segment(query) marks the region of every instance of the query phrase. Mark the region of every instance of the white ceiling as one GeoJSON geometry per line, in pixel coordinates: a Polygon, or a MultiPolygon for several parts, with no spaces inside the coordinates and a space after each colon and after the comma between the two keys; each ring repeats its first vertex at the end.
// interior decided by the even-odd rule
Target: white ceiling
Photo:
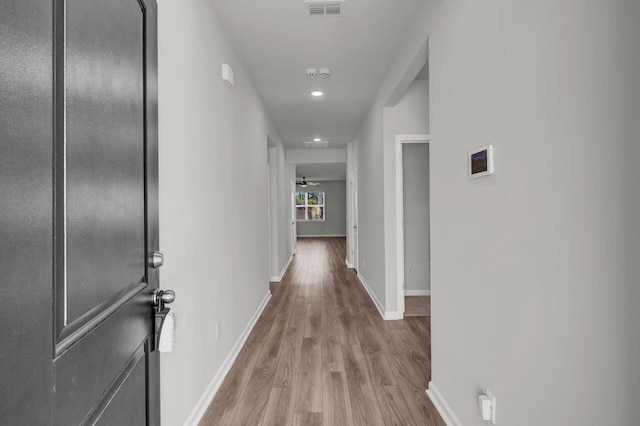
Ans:
{"type": "Polygon", "coordinates": [[[314,164],[296,165],[296,172],[297,180],[302,180],[303,176],[308,181],[342,181],[346,180],[346,163],[325,163],[321,164],[314,164]]]}
{"type": "Polygon", "coordinates": [[[344,16],[328,18],[308,18],[304,0],[213,0],[213,4],[233,46],[238,52],[257,87],[280,135],[288,148],[303,148],[302,141],[318,137],[331,142],[330,148],[343,147],[354,139],[362,119],[370,106],[376,92],[393,61],[418,9],[424,5],[424,0],[347,0],[343,5],[344,16]],[[328,79],[308,79],[305,74],[305,68],[331,68],[332,76],[328,79]],[[322,99],[312,99],[308,93],[314,89],[324,90],[326,94],[322,99]]]}

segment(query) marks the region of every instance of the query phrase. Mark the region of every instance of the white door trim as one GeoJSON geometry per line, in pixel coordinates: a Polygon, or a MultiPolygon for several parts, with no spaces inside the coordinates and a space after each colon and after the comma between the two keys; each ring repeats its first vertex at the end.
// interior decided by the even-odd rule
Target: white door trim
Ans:
{"type": "Polygon", "coordinates": [[[428,144],[431,137],[427,134],[411,134],[409,135],[396,135],[395,140],[396,165],[395,169],[396,197],[396,225],[397,263],[396,267],[397,271],[397,301],[398,311],[404,313],[405,309],[404,296],[405,296],[404,285],[405,278],[404,273],[404,214],[403,203],[404,199],[403,190],[403,172],[402,149],[402,144],[417,143],[428,144]]]}

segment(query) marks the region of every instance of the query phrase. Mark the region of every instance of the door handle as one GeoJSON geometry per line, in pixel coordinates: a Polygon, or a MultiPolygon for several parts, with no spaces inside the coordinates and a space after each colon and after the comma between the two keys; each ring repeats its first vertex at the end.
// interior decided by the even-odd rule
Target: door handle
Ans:
{"type": "Polygon", "coordinates": [[[175,292],[172,290],[162,290],[154,289],[152,303],[160,311],[164,309],[164,305],[173,303],[175,300],[175,292]]]}
{"type": "Polygon", "coordinates": [[[175,302],[175,292],[171,290],[162,290],[154,289],[152,297],[152,301],[154,308],[154,329],[155,329],[153,345],[154,345],[154,351],[159,351],[164,352],[171,351],[175,338],[175,314],[171,313],[169,308],[164,305],[175,302]],[[164,342],[164,346],[161,346],[161,341],[164,342]]]}

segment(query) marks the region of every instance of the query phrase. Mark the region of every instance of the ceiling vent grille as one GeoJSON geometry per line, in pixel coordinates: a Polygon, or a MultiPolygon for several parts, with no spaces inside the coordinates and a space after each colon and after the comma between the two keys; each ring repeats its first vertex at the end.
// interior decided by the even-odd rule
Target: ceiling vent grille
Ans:
{"type": "Polygon", "coordinates": [[[344,0],[323,1],[313,0],[305,0],[305,3],[307,3],[307,8],[308,16],[313,17],[333,17],[342,16],[342,3],[344,3],[344,0]]]}
{"type": "Polygon", "coordinates": [[[325,14],[328,16],[340,16],[341,14],[341,4],[339,3],[327,3],[325,7],[325,14]]]}
{"type": "Polygon", "coordinates": [[[308,12],[309,16],[316,17],[320,17],[325,16],[325,6],[326,5],[317,3],[315,4],[309,4],[308,7],[308,12]]]}

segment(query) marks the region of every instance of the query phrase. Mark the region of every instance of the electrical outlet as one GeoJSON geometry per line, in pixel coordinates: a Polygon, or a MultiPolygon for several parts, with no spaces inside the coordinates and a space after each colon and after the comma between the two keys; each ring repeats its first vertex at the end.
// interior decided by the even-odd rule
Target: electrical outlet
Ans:
{"type": "Polygon", "coordinates": [[[408,274],[411,275],[412,275],[413,270],[412,267],[409,267],[408,270],[408,274]]]}
{"type": "Polygon", "coordinates": [[[216,325],[216,341],[219,341],[221,337],[221,325],[222,324],[218,323],[216,325]]]}
{"type": "Polygon", "coordinates": [[[366,259],[362,259],[362,267],[364,268],[366,265],[366,259]]]}

